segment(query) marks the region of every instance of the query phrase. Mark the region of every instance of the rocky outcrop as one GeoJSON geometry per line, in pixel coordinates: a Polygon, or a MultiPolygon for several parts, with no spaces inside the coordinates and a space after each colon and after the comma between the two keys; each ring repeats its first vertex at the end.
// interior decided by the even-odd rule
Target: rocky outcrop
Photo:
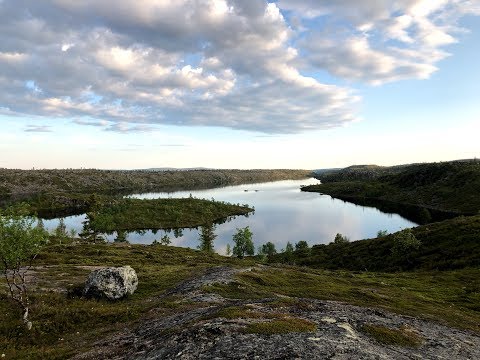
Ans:
{"type": "Polygon", "coordinates": [[[357,359],[361,360],[418,359],[480,359],[480,337],[475,333],[465,330],[453,329],[437,323],[391,313],[386,310],[360,307],[334,301],[325,301],[306,298],[290,298],[285,296],[275,299],[219,299],[209,302],[203,290],[205,286],[220,283],[227,284],[234,281],[234,275],[245,269],[218,267],[206,271],[202,275],[184,282],[168,293],[176,297],[179,304],[186,300],[190,305],[170,313],[159,312],[160,316],[151,316],[136,327],[126,327],[119,333],[97,342],[88,352],[76,355],[73,360],[121,360],[125,359],[148,360],[160,359],[164,360],[257,359],[357,359]],[[315,324],[316,329],[308,332],[293,332],[273,334],[249,333],[244,330],[248,324],[271,321],[277,317],[303,319],[315,324]],[[420,341],[415,345],[384,344],[370,335],[364,328],[371,325],[386,329],[402,329],[415,335],[420,341]],[[233,306],[245,309],[245,316],[233,317],[222,317],[220,311],[233,306]],[[255,316],[248,316],[250,310],[255,316]]]}
{"type": "Polygon", "coordinates": [[[85,296],[100,298],[106,298],[110,300],[117,300],[122,298],[129,294],[133,294],[138,285],[138,278],[134,269],[129,266],[125,266],[121,267],[112,267],[99,269],[91,272],[88,277],[83,292],[85,296]]]}

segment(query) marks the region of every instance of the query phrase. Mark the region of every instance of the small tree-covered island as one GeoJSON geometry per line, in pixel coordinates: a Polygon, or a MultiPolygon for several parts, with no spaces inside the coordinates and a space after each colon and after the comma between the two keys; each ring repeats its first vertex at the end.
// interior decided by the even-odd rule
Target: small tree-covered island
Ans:
{"type": "MultiPolygon", "coordinates": [[[[0,306],[5,319],[0,324],[2,350],[7,358],[145,358],[149,357],[173,358],[184,348],[188,356],[201,353],[202,346],[208,346],[214,357],[227,356],[228,341],[236,340],[240,347],[256,345],[255,353],[271,357],[279,351],[286,358],[304,355],[315,337],[350,353],[383,352],[392,358],[400,354],[450,354],[451,348],[434,346],[439,331],[448,336],[451,347],[478,342],[480,331],[480,216],[473,213],[480,165],[475,161],[374,169],[375,174],[365,178],[363,167],[358,174],[349,169],[313,174],[323,183],[314,187],[302,187],[302,191],[330,192],[330,179],[335,179],[335,197],[343,187],[351,199],[366,199],[364,189],[387,181],[394,184],[401,178],[404,190],[409,177],[423,179],[416,191],[427,195],[414,197],[408,204],[422,207],[428,212],[440,209],[451,214],[444,220],[424,220],[424,225],[391,233],[379,229],[376,238],[354,241],[339,232],[325,245],[315,245],[293,237],[282,250],[272,241],[264,241],[255,249],[254,234],[249,227],[236,229],[225,255],[215,253],[216,223],[228,217],[253,214],[250,206],[193,198],[140,199],[110,194],[85,194],[86,219],[82,233],[71,232],[62,217],[56,229],[45,230],[44,220],[35,217],[35,201],[7,203],[0,214],[0,258],[4,275],[0,306]],[[176,236],[181,236],[182,228],[198,228],[198,249],[174,247],[167,233],[148,245],[128,243],[125,234],[131,231],[173,229],[176,236]],[[116,300],[98,290],[86,291],[84,286],[114,286],[101,284],[121,275],[105,275],[106,271],[120,270],[123,265],[135,272],[135,286],[116,300]],[[450,205],[458,188],[447,183],[462,175],[463,196],[472,198],[473,204],[450,205]],[[433,192],[442,183],[442,195],[434,196],[435,204],[429,202],[428,191],[433,192]],[[102,280],[92,280],[97,269],[105,269],[102,280]],[[116,233],[114,241],[106,242],[103,234],[116,233]]],[[[470,344],[465,351],[473,354],[479,349],[470,344]]],[[[383,193],[376,191],[375,195],[382,199],[383,193]]],[[[233,349],[234,358],[242,355],[233,349]]],[[[120,285],[131,280],[121,278],[120,285]]],[[[321,354],[312,349],[315,358],[321,354]]]]}

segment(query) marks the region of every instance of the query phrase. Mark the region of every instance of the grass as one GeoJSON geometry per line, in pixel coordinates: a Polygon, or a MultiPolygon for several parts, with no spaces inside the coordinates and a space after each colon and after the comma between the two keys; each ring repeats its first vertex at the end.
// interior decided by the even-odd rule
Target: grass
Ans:
{"type": "MultiPolygon", "coordinates": [[[[177,301],[171,297],[162,297],[166,290],[210,267],[221,265],[240,267],[250,267],[255,264],[253,258],[240,260],[183,248],[122,244],[76,244],[50,245],[38,255],[32,275],[36,280],[33,286],[31,314],[33,328],[29,333],[23,326],[19,309],[7,297],[6,292],[0,293],[0,347],[9,359],[63,359],[88,349],[94,341],[153,317],[175,314],[192,308],[195,304],[177,301]],[[81,286],[90,271],[99,266],[117,266],[130,265],[136,270],[139,278],[139,287],[132,296],[117,302],[81,298],[67,291],[81,286]]],[[[431,320],[450,326],[480,332],[480,268],[471,268],[443,271],[414,271],[393,273],[339,270],[335,271],[285,265],[263,267],[239,274],[234,282],[223,285],[206,286],[204,290],[237,299],[272,299],[265,304],[268,311],[260,310],[246,306],[230,307],[219,311],[215,316],[230,319],[241,318],[248,319],[245,330],[250,333],[267,334],[301,331],[315,331],[313,323],[285,314],[285,309],[292,306],[308,310],[308,302],[301,300],[305,298],[340,301],[362,306],[381,308],[393,312],[431,320]]],[[[386,341],[398,331],[405,333],[409,329],[379,329],[370,324],[363,331],[379,341],[386,341]]]]}
{"type": "Polygon", "coordinates": [[[466,269],[454,271],[413,272],[399,273],[380,273],[318,270],[306,268],[279,266],[237,275],[237,283],[211,286],[207,290],[229,298],[255,298],[270,297],[274,294],[298,298],[310,298],[348,302],[355,305],[381,308],[398,313],[436,321],[453,327],[469,329],[480,334],[480,312],[478,306],[480,299],[480,269],[466,269]]]}
{"type": "MultiPolygon", "coordinates": [[[[207,254],[189,249],[160,246],[101,244],[77,244],[49,246],[38,256],[33,275],[37,281],[31,287],[31,318],[34,328],[28,332],[21,321],[21,314],[16,305],[9,300],[5,291],[0,292],[0,345],[1,353],[5,353],[8,359],[63,359],[88,348],[94,341],[104,337],[111,333],[133,325],[152,312],[159,316],[177,312],[192,304],[179,304],[168,298],[161,298],[160,295],[180,282],[201,272],[208,267],[223,265],[237,266],[251,264],[248,260],[242,261],[213,254],[207,254]],[[136,292],[124,300],[113,302],[102,300],[86,299],[68,295],[67,290],[81,286],[91,270],[98,266],[121,266],[130,264],[136,271],[139,278],[139,284],[136,292]]],[[[0,285],[3,290],[4,282],[0,279],[0,285]]]]}
{"type": "Polygon", "coordinates": [[[380,343],[388,345],[392,345],[408,347],[417,347],[421,346],[423,342],[423,338],[412,330],[406,327],[401,327],[398,329],[385,327],[385,326],[370,324],[364,324],[361,329],[364,333],[371,337],[380,343]]]}
{"type": "Polygon", "coordinates": [[[121,198],[102,202],[92,208],[89,214],[89,227],[100,232],[111,232],[119,230],[133,231],[133,230],[174,228],[195,227],[221,220],[236,215],[246,215],[254,210],[245,205],[236,205],[224,202],[206,200],[204,199],[186,198],[152,199],[148,200],[144,199],[121,198]]]}
{"type": "MultiPolygon", "coordinates": [[[[253,309],[248,306],[231,306],[222,309],[215,314],[214,313],[215,318],[238,319],[244,319],[253,320],[246,324],[244,331],[246,333],[265,334],[265,335],[289,333],[294,332],[313,332],[317,329],[316,324],[308,320],[294,317],[287,314],[275,312],[263,312],[253,309]]],[[[268,303],[269,307],[274,309],[279,305],[275,302],[268,303]]]]}

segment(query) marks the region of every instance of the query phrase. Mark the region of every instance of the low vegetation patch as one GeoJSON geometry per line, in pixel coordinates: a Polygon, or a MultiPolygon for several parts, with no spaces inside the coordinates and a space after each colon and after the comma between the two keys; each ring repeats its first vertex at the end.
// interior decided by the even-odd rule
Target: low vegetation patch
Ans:
{"type": "MultiPolygon", "coordinates": [[[[228,298],[262,298],[270,297],[274,294],[287,296],[293,298],[312,298],[322,300],[333,300],[346,302],[355,305],[381,308],[397,313],[436,321],[443,324],[459,328],[466,328],[480,333],[480,314],[477,309],[480,298],[480,269],[466,269],[454,271],[410,272],[384,273],[339,271],[318,270],[306,268],[279,266],[249,272],[237,275],[237,282],[224,285],[217,285],[206,288],[206,291],[214,292],[228,298]]],[[[286,301],[281,299],[280,304],[286,301]]]]}
{"type": "Polygon", "coordinates": [[[169,298],[159,297],[168,289],[210,267],[221,265],[237,266],[241,264],[247,266],[253,263],[248,260],[239,260],[189,249],[158,245],[154,246],[119,244],[66,244],[48,246],[39,253],[34,266],[27,275],[30,294],[32,330],[27,330],[21,320],[22,312],[15,303],[8,298],[4,280],[0,278],[0,345],[1,353],[5,353],[7,359],[62,359],[67,358],[80,351],[86,351],[96,339],[104,337],[127,326],[132,326],[143,317],[155,314],[159,316],[175,313],[191,305],[178,303],[169,298]],[[121,266],[130,265],[135,269],[139,278],[139,286],[134,294],[123,300],[115,302],[82,298],[79,291],[90,271],[102,266],[121,266]]]}
{"type": "Polygon", "coordinates": [[[410,328],[402,326],[398,329],[390,328],[380,325],[368,324],[364,324],[361,329],[366,334],[382,344],[391,345],[410,347],[417,347],[421,346],[423,342],[423,338],[410,328]]]}

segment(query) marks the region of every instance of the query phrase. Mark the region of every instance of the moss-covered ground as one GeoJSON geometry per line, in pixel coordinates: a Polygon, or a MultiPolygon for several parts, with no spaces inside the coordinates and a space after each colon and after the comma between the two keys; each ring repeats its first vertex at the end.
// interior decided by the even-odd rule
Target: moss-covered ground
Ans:
{"type": "Polygon", "coordinates": [[[190,304],[179,304],[169,297],[159,297],[168,289],[186,279],[199,274],[206,268],[220,265],[243,266],[253,263],[247,260],[242,261],[213,254],[206,254],[195,250],[157,245],[149,246],[121,244],[72,244],[48,246],[38,257],[30,277],[32,331],[26,330],[21,320],[21,313],[17,305],[9,300],[4,283],[0,279],[0,313],[2,317],[0,324],[0,346],[7,359],[63,359],[88,348],[95,340],[134,323],[145,316],[159,316],[178,311],[190,304]],[[137,291],[126,299],[116,302],[88,299],[78,296],[77,289],[81,287],[90,271],[100,266],[122,266],[129,265],[135,269],[139,278],[139,285],[137,291]]]}
{"type": "Polygon", "coordinates": [[[366,324],[362,327],[362,331],[382,344],[403,346],[410,347],[418,347],[422,344],[423,340],[416,332],[406,327],[395,328],[391,328],[379,325],[370,324],[366,324]]]}
{"type": "Polygon", "coordinates": [[[239,275],[236,282],[225,285],[216,285],[206,288],[207,291],[217,293],[227,298],[250,299],[264,298],[281,295],[296,299],[307,298],[342,301],[361,306],[382,308],[393,312],[432,320],[446,325],[480,332],[480,313],[478,305],[480,301],[480,269],[465,269],[454,271],[408,272],[398,273],[382,273],[317,270],[303,267],[285,266],[272,266],[239,275]]]}
{"type": "MultiPolygon", "coordinates": [[[[253,259],[240,260],[188,249],[156,245],[102,244],[68,244],[48,246],[39,256],[31,276],[32,301],[31,318],[34,328],[28,332],[22,323],[20,310],[8,299],[6,291],[0,292],[0,311],[2,318],[0,325],[0,347],[9,359],[61,359],[86,350],[98,339],[147,319],[185,311],[195,305],[189,302],[178,302],[170,296],[163,296],[166,291],[185,279],[197,276],[206,268],[221,265],[240,267],[250,267],[255,264],[253,259]],[[89,272],[99,266],[116,266],[130,265],[137,271],[139,278],[139,288],[132,296],[117,302],[81,298],[75,290],[81,286],[89,272]]],[[[341,301],[362,306],[382,308],[396,313],[414,316],[435,321],[454,327],[468,329],[480,333],[480,269],[462,269],[451,271],[433,271],[390,273],[332,271],[285,265],[258,267],[251,271],[239,274],[232,284],[206,286],[205,291],[218,293],[224,297],[240,299],[271,298],[269,305],[272,309],[279,308],[279,314],[260,314],[245,306],[232,307],[221,310],[215,317],[238,318],[257,318],[246,327],[245,332],[266,334],[314,330],[314,324],[288,315],[283,316],[280,308],[287,303],[302,306],[302,298],[309,298],[341,301]]],[[[380,337],[374,330],[365,329],[371,336],[380,337]]]]}

